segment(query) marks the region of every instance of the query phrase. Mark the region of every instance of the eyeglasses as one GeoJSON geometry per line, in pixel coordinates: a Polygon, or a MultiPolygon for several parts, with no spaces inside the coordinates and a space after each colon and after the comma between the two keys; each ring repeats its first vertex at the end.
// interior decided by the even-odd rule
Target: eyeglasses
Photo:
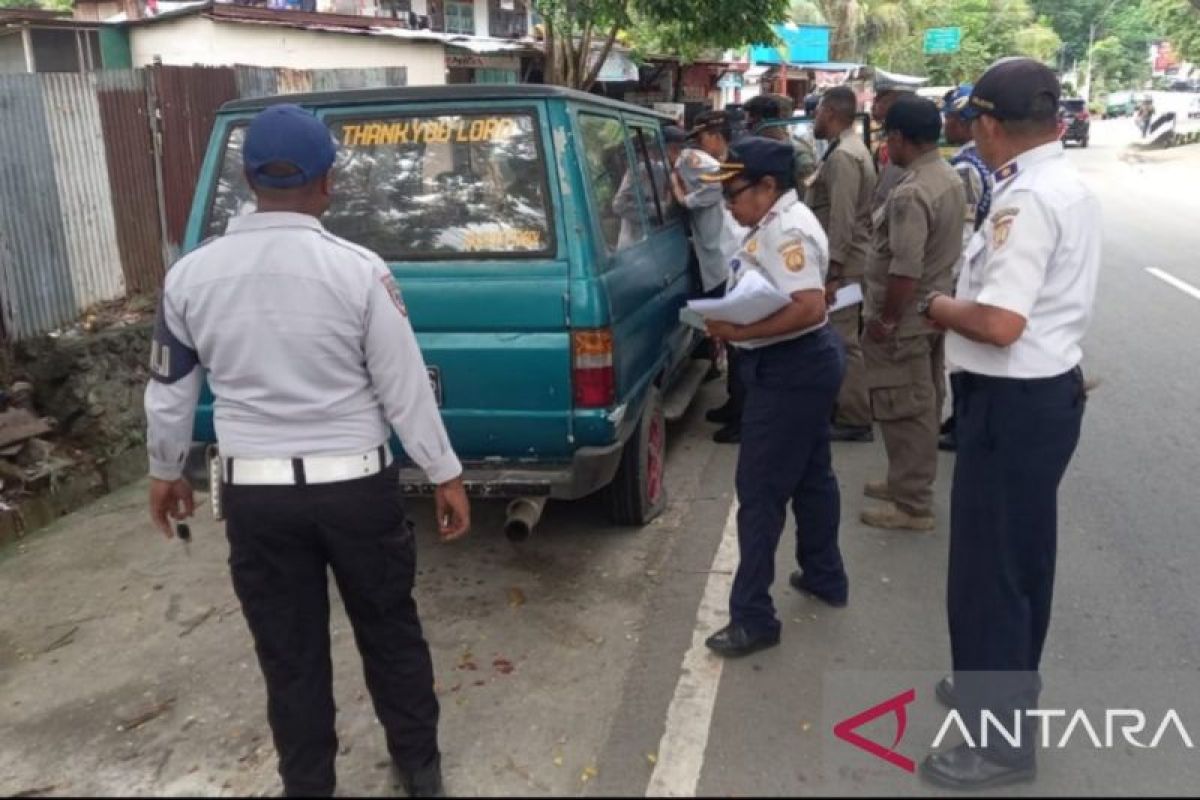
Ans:
{"type": "Polygon", "coordinates": [[[723,189],[724,198],[726,202],[731,202],[744,192],[758,184],[759,181],[755,180],[731,191],[727,184],[723,189]]]}

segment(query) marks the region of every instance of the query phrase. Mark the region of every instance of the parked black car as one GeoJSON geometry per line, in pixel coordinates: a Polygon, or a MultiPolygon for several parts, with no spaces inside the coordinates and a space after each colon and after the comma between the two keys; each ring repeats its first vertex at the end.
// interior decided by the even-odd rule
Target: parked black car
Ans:
{"type": "Polygon", "coordinates": [[[1063,143],[1074,142],[1085,148],[1088,146],[1090,133],[1090,117],[1085,100],[1080,98],[1061,99],[1059,105],[1060,137],[1063,143]]]}

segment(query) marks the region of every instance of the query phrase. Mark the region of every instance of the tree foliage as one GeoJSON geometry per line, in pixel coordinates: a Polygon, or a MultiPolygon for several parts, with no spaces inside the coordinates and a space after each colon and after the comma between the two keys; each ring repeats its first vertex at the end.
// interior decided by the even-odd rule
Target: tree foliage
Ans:
{"type": "Polygon", "coordinates": [[[1191,61],[1200,60],[1200,11],[1195,3],[1188,0],[1142,0],[1147,18],[1155,27],[1158,33],[1170,41],[1173,47],[1180,56],[1191,61]]]}
{"type": "Polygon", "coordinates": [[[787,13],[787,0],[739,0],[735,4],[719,0],[533,0],[534,7],[543,20],[546,59],[545,82],[588,90],[595,84],[602,65],[624,30],[631,45],[642,51],[660,47],[660,52],[697,53],[707,49],[737,48],[756,41],[767,42],[775,40],[770,24],[783,21],[787,13]]]}

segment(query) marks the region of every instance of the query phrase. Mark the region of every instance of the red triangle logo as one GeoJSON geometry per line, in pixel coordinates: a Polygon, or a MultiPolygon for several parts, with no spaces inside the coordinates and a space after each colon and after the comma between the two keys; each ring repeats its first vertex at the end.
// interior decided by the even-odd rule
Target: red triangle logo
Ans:
{"type": "Polygon", "coordinates": [[[915,773],[916,763],[895,750],[903,738],[907,727],[907,705],[915,701],[916,695],[913,688],[839,723],[834,728],[834,732],[837,737],[879,758],[910,773],[915,773]],[[885,747],[858,734],[856,730],[878,718],[889,714],[895,715],[897,723],[897,731],[895,739],[890,747],[885,747]]]}

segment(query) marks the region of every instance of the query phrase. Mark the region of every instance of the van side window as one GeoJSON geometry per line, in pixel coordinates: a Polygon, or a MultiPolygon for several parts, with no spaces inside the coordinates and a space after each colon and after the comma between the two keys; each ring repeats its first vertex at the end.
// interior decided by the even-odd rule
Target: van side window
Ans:
{"type": "Polygon", "coordinates": [[[595,209],[606,245],[610,252],[622,249],[644,239],[646,235],[639,206],[636,183],[631,179],[630,168],[625,141],[625,127],[618,119],[590,114],[580,113],[579,118],[584,164],[593,194],[595,209]]]}
{"type": "Polygon", "coordinates": [[[223,234],[232,219],[252,213],[256,210],[256,200],[244,176],[242,156],[242,149],[247,124],[239,124],[229,129],[215,190],[204,233],[205,238],[223,234]]]}
{"type": "Polygon", "coordinates": [[[656,128],[638,125],[634,128],[635,142],[635,149],[647,175],[653,176],[653,180],[643,180],[644,201],[653,227],[658,228],[678,218],[681,214],[670,187],[670,167],[658,133],[656,128]]]}

